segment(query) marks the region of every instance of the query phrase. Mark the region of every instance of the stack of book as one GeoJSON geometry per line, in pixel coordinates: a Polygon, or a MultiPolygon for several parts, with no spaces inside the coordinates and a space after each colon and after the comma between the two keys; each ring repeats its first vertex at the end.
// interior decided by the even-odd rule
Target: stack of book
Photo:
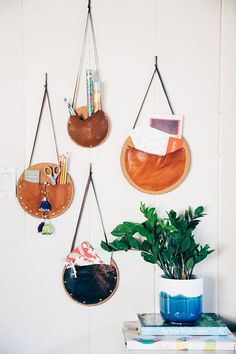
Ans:
{"type": "Polygon", "coordinates": [[[219,316],[213,313],[203,313],[200,320],[192,324],[173,324],[165,322],[162,318],[160,314],[154,313],[138,313],[138,321],[124,321],[123,330],[127,350],[196,350],[219,351],[232,351],[236,350],[236,339],[219,316]]]}

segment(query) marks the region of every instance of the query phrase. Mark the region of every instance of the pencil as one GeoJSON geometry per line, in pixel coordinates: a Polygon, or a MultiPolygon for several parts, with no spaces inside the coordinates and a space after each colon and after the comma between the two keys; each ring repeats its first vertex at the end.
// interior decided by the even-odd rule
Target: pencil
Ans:
{"type": "Polygon", "coordinates": [[[64,184],[66,184],[67,172],[67,155],[65,155],[64,170],[64,184]]]}
{"type": "Polygon", "coordinates": [[[61,159],[61,155],[59,155],[59,161],[60,173],[58,177],[58,183],[61,184],[61,176],[62,166],[61,159]]]}
{"type": "Polygon", "coordinates": [[[64,155],[61,155],[61,184],[64,184],[64,155]]]}

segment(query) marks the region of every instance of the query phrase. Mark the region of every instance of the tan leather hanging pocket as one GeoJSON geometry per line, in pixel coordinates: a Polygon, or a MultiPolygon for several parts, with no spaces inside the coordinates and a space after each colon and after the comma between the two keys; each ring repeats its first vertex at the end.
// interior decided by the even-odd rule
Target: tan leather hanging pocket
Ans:
{"type": "Polygon", "coordinates": [[[143,192],[153,194],[159,194],[167,192],[177,187],[184,179],[188,171],[190,162],[189,151],[186,142],[184,143],[184,147],[171,153],[166,154],[165,156],[161,156],[144,152],[133,147],[131,139],[129,138],[124,145],[121,155],[121,164],[123,172],[128,181],[136,188],[143,192]]]}
{"type": "MultiPolygon", "coordinates": [[[[44,187],[43,182],[46,182],[45,176],[43,174],[44,167],[49,165],[52,166],[57,166],[57,164],[51,163],[38,163],[40,164],[31,165],[30,168],[32,170],[41,170],[41,183],[35,183],[24,180],[24,172],[20,177],[17,184],[17,197],[20,204],[24,211],[33,216],[38,218],[42,218],[42,212],[39,211],[39,207],[43,197],[44,187]]],[[[51,206],[51,211],[47,212],[47,218],[53,218],[58,216],[65,212],[69,207],[73,199],[73,184],[70,176],[67,173],[67,183],[63,184],[58,184],[54,185],[47,183],[47,199],[51,206]]]]}
{"type": "Polygon", "coordinates": [[[103,111],[98,111],[91,116],[85,119],[81,119],[77,116],[70,116],[68,123],[68,132],[73,141],[79,145],[86,147],[94,147],[102,143],[106,138],[108,134],[109,129],[109,125],[108,120],[103,111]]]}

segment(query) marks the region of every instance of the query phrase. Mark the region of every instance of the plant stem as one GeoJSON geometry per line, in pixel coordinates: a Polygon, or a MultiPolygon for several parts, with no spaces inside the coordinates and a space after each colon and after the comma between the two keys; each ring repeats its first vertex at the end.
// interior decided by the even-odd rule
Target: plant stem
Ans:
{"type": "Polygon", "coordinates": [[[193,269],[195,267],[191,267],[193,268],[191,269],[189,275],[189,279],[193,278],[192,277],[193,269]]]}
{"type": "Polygon", "coordinates": [[[187,275],[185,269],[184,261],[182,252],[181,255],[181,260],[182,268],[181,275],[181,279],[187,279],[187,275]]]}

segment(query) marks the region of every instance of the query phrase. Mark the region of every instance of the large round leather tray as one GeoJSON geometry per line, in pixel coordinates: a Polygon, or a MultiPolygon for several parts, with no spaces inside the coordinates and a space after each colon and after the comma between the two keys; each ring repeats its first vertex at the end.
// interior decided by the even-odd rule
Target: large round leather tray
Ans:
{"type": "Polygon", "coordinates": [[[185,140],[182,148],[164,156],[160,156],[143,152],[134,148],[134,146],[130,137],[128,137],[123,146],[121,153],[121,167],[124,175],[128,182],[135,188],[142,192],[149,194],[160,194],[169,192],[179,186],[185,178],[189,170],[190,164],[190,152],[187,144],[185,140]]]}
{"type": "Polygon", "coordinates": [[[112,260],[110,265],[101,264],[97,264],[85,266],[75,266],[76,272],[76,278],[73,274],[73,269],[65,267],[63,273],[63,281],[64,289],[71,299],[83,305],[90,306],[94,306],[99,305],[107,301],[113,296],[117,289],[119,282],[119,271],[117,266],[114,260],[112,260]]]}
{"type": "MultiPolygon", "coordinates": [[[[32,165],[27,169],[34,170],[40,170],[40,183],[36,183],[30,182],[24,180],[24,171],[18,180],[17,187],[17,197],[20,204],[24,211],[33,216],[37,218],[42,218],[42,212],[39,211],[39,206],[43,198],[44,182],[50,183],[50,179],[45,175],[43,171],[46,166],[50,166],[54,167],[59,165],[53,163],[41,163],[32,165]]],[[[47,198],[52,207],[51,211],[47,212],[47,218],[53,218],[58,216],[65,212],[69,207],[72,201],[74,191],[72,182],[71,177],[67,173],[67,179],[66,184],[58,184],[54,185],[50,184],[47,185],[47,198]]]]}
{"type": "Polygon", "coordinates": [[[70,116],[69,120],[67,125],[68,133],[73,141],[77,144],[84,147],[94,147],[103,143],[107,136],[109,131],[109,126],[108,119],[103,111],[97,111],[97,112],[85,119],[82,119],[77,116],[70,116]]]}

